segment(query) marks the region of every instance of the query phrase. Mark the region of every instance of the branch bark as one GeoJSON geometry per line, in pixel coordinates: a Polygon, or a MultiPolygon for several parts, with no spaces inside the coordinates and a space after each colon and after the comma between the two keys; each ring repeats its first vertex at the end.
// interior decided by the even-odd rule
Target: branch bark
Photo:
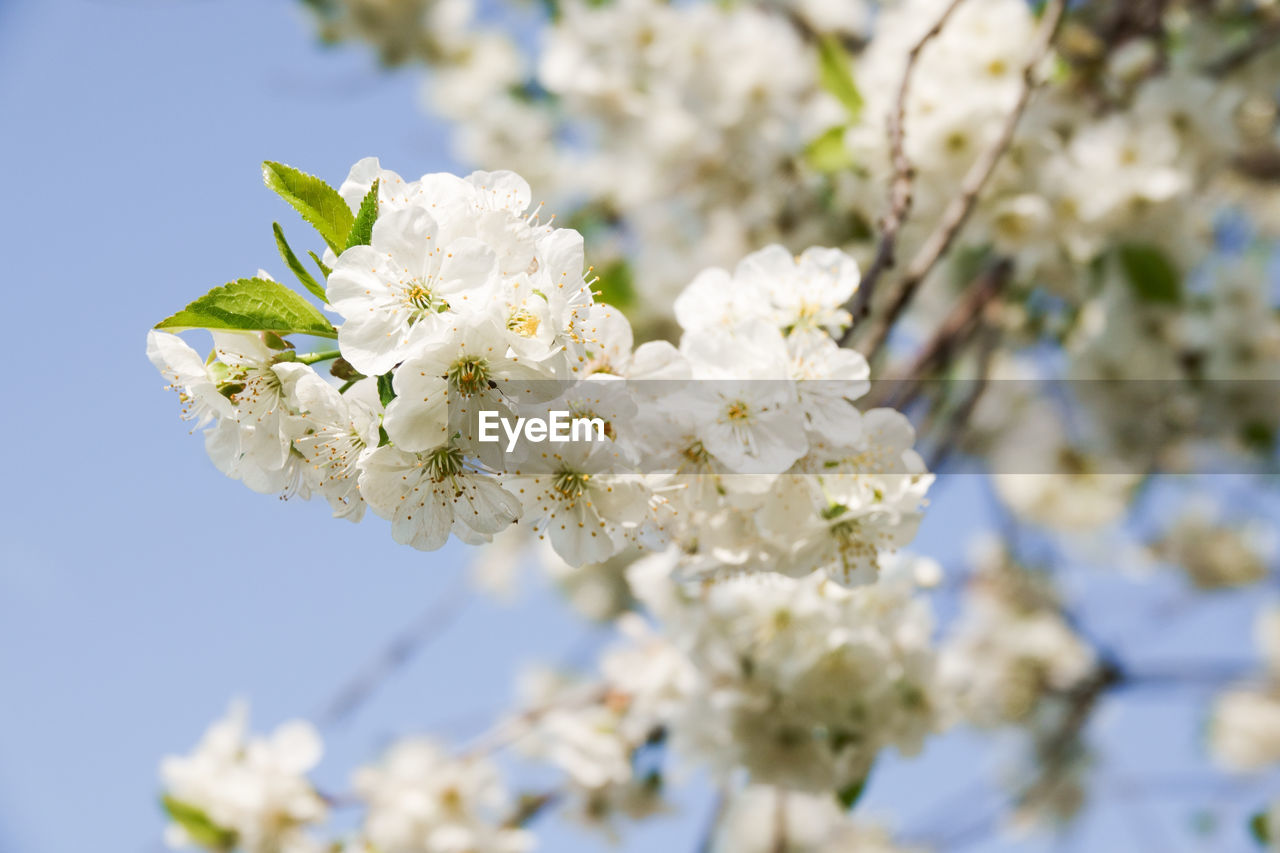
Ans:
{"type": "Polygon", "coordinates": [[[1204,70],[1210,75],[1216,77],[1225,76],[1246,65],[1265,52],[1280,44],[1280,20],[1273,20],[1261,25],[1248,41],[1208,65],[1204,70]]]}
{"type": "Polygon", "coordinates": [[[913,299],[920,285],[950,248],[967,221],[982,191],[1011,144],[1017,128],[1038,82],[1036,78],[1037,68],[1048,53],[1065,13],[1066,0],[1051,0],[1046,7],[1037,37],[1022,75],[1022,85],[1013,108],[1007,116],[998,136],[971,166],[957,195],[944,210],[937,226],[919,250],[906,271],[891,301],[872,329],[864,353],[870,360],[882,348],[893,326],[913,299]]]}
{"type": "Polygon", "coordinates": [[[1013,265],[1009,260],[1001,258],[989,265],[969,286],[907,368],[886,383],[887,393],[873,395],[869,406],[886,406],[901,409],[910,404],[918,394],[921,383],[966,341],[977,327],[983,314],[1009,283],[1013,272],[1013,265]]]}
{"type": "Polygon", "coordinates": [[[914,168],[905,152],[905,114],[913,77],[921,55],[926,46],[940,35],[951,17],[964,0],[952,0],[935,23],[913,46],[909,52],[894,107],[888,119],[888,132],[892,174],[889,187],[889,210],[881,224],[881,236],[873,262],[863,276],[859,287],[846,306],[852,318],[850,326],[841,340],[841,346],[848,346],[858,321],[866,316],[879,279],[896,264],[896,242],[899,231],[909,216],[913,201],[914,168]]]}
{"type": "Polygon", "coordinates": [[[421,651],[453,625],[462,612],[468,599],[468,590],[464,577],[459,577],[452,587],[410,624],[403,629],[372,659],[339,690],[316,717],[319,726],[327,730],[347,720],[384,684],[397,672],[409,664],[421,651]]]}

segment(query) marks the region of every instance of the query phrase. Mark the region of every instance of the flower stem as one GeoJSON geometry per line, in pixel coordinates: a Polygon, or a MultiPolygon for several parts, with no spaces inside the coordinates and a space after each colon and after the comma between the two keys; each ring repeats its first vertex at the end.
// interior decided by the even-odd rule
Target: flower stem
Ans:
{"type": "Polygon", "coordinates": [[[336,359],[341,355],[340,351],[335,349],[297,355],[296,362],[310,365],[318,362],[336,359]]]}

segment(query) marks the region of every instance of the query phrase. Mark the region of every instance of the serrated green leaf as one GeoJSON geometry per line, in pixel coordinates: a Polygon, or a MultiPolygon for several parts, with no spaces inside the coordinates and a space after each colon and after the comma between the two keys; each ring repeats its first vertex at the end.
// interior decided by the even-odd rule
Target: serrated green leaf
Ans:
{"type": "Polygon", "coordinates": [[[307,290],[321,300],[327,303],[326,291],[302,264],[286,241],[279,223],[273,223],[273,231],[278,249],[284,262],[307,290]]]}
{"type": "Polygon", "coordinates": [[[1136,295],[1144,301],[1166,304],[1176,304],[1181,303],[1183,295],[1181,274],[1176,266],[1160,248],[1142,244],[1127,244],[1119,247],[1118,257],[1126,279],[1136,295]]]}
{"type": "Polygon", "coordinates": [[[341,253],[352,226],[354,217],[345,201],[338,192],[321,179],[280,163],[266,160],[263,165],[264,183],[288,202],[315,228],[333,251],[341,253]]]}
{"type": "Polygon", "coordinates": [[[827,173],[839,172],[851,168],[855,163],[845,143],[846,128],[841,126],[831,128],[809,143],[804,153],[805,161],[809,167],[818,172],[827,173]]]}
{"type": "Polygon", "coordinates": [[[380,181],[375,179],[370,189],[363,199],[352,225],[345,244],[345,248],[362,245],[369,245],[372,237],[372,230],[378,214],[378,197],[380,181]]]}
{"type": "Polygon", "coordinates": [[[396,397],[396,393],[393,387],[393,373],[391,372],[377,376],[377,387],[381,404],[385,407],[396,397]]]}
{"type": "Polygon", "coordinates": [[[332,271],[314,251],[309,251],[309,255],[321,271],[326,280],[331,275],[332,271]]]}
{"type": "Polygon", "coordinates": [[[303,334],[331,338],[337,338],[337,331],[318,309],[296,292],[274,281],[258,278],[238,280],[213,289],[177,313],[157,324],[156,328],[176,330],[196,328],[223,330],[268,331],[280,334],[303,334]]]}
{"type": "Polygon", "coordinates": [[[1259,844],[1265,846],[1270,844],[1271,838],[1270,825],[1266,813],[1260,812],[1252,816],[1248,824],[1251,835],[1259,844]]]}
{"type": "Polygon", "coordinates": [[[218,826],[199,808],[166,795],[161,800],[162,807],[168,816],[183,829],[195,844],[210,850],[223,851],[231,851],[237,846],[238,838],[236,832],[218,826]]]}
{"type": "Polygon", "coordinates": [[[864,101],[854,79],[852,69],[852,59],[837,37],[828,35],[818,40],[819,78],[822,86],[842,104],[848,113],[851,122],[857,122],[862,112],[864,101]]]}
{"type": "Polygon", "coordinates": [[[619,260],[610,264],[598,273],[596,285],[600,293],[599,300],[624,312],[635,304],[636,297],[633,276],[628,263],[624,260],[619,260]]]}

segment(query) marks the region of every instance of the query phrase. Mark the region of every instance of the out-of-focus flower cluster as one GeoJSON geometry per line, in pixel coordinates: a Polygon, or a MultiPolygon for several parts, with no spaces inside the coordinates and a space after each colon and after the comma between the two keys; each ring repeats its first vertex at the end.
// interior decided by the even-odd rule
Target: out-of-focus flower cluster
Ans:
{"type": "Polygon", "coordinates": [[[949,694],[946,705],[967,723],[985,728],[1026,721],[1056,695],[1067,695],[1086,681],[1097,665],[1096,654],[1066,621],[1050,581],[1014,563],[998,543],[983,543],[965,596],[963,609],[944,645],[941,660],[941,680],[949,694]]]}
{"type": "Polygon", "coordinates": [[[226,718],[213,724],[190,755],[169,757],[161,765],[161,776],[166,790],[165,805],[172,819],[166,839],[174,848],[195,845],[217,849],[241,849],[248,853],[310,853],[321,848],[308,833],[308,828],[326,819],[329,805],[305,778],[321,758],[321,741],[311,725],[300,720],[280,726],[270,737],[251,737],[247,730],[247,705],[234,705],[226,718]]]}
{"type": "Polygon", "coordinates": [[[532,848],[532,836],[509,820],[518,813],[493,763],[484,757],[454,757],[433,741],[413,738],[397,741],[378,763],[357,769],[352,778],[352,798],[364,811],[360,828],[350,837],[334,842],[319,840],[329,813],[328,798],[318,793],[306,776],[321,758],[320,736],[310,724],[298,721],[283,725],[269,738],[252,738],[246,733],[247,710],[237,705],[226,719],[215,723],[190,755],[168,757],[160,768],[170,820],[168,839],[174,847],[198,846],[217,851],[241,850],[245,853],[316,853],[339,850],[349,853],[435,853],[449,851],[473,853],[522,853],[532,848]]]}
{"type": "Polygon", "coordinates": [[[881,827],[867,821],[851,819],[832,799],[764,786],[752,786],[736,794],[726,810],[720,830],[711,849],[717,853],[772,853],[778,849],[780,838],[784,839],[786,853],[844,853],[849,850],[864,853],[922,853],[921,848],[901,846],[893,842],[890,834],[881,827]]]}
{"type": "Polygon", "coordinates": [[[709,766],[727,781],[743,769],[754,783],[816,794],[855,790],[864,782],[874,759],[888,746],[912,755],[940,724],[930,610],[916,595],[915,561],[899,559],[876,584],[847,589],[816,573],[800,580],[781,576],[737,577],[695,591],[671,580],[671,560],[663,554],[635,563],[629,572],[632,588],[655,622],[628,613],[619,623],[625,642],[603,655],[596,703],[540,717],[527,737],[526,749],[558,763],[598,803],[623,801],[608,786],[632,786],[644,768],[631,760],[637,749],[658,739],[681,759],[678,766],[709,766]]]}
{"type": "Polygon", "coordinates": [[[1255,680],[1229,688],[1219,696],[1212,711],[1209,733],[1209,746],[1216,760],[1224,767],[1237,772],[1260,771],[1280,764],[1280,608],[1273,606],[1260,613],[1256,624],[1255,637],[1265,668],[1255,680]]]}
{"type": "Polygon", "coordinates": [[[960,722],[985,730],[1022,728],[1027,736],[1018,764],[1005,779],[1016,795],[1015,821],[1027,825],[1064,822],[1077,814],[1085,799],[1089,761],[1075,719],[1083,719],[1103,681],[1104,671],[1097,653],[1068,621],[1050,576],[1018,564],[999,542],[983,541],[975,547],[973,572],[966,587],[961,611],[941,645],[939,674],[942,696],[939,703],[960,722]]]}

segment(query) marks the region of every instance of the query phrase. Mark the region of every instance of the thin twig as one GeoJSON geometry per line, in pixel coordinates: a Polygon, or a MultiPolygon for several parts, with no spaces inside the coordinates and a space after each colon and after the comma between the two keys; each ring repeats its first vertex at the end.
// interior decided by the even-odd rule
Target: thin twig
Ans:
{"type": "MultiPolygon", "coordinates": [[[[1053,790],[1060,780],[1056,777],[1069,763],[1084,731],[1102,697],[1123,679],[1120,670],[1105,664],[1096,670],[1092,676],[1065,696],[1068,703],[1067,711],[1057,729],[1038,751],[1042,767],[1037,777],[1010,798],[1010,803],[1016,806],[1022,805],[1053,790]]],[[[957,829],[938,844],[941,849],[958,850],[988,833],[999,818],[999,812],[976,815],[976,819],[957,829]]]]}
{"type": "Polygon", "coordinates": [[[1000,259],[987,267],[973,280],[959,300],[922,347],[910,365],[893,379],[878,383],[889,390],[873,395],[870,406],[886,406],[903,410],[917,397],[921,383],[964,343],[978,326],[982,315],[1003,290],[1012,276],[1013,264],[1005,259],[1000,259]]]}
{"type": "Polygon", "coordinates": [[[503,719],[491,728],[474,738],[460,750],[462,755],[470,757],[489,754],[500,750],[517,741],[528,733],[546,716],[554,711],[575,708],[581,708],[607,701],[610,695],[609,688],[591,684],[587,684],[558,701],[542,706],[527,709],[515,716],[503,719]]]}
{"type": "Polygon", "coordinates": [[[957,194],[944,210],[937,226],[919,250],[906,271],[890,303],[872,330],[864,354],[870,359],[880,350],[897,320],[915,296],[917,289],[950,248],[971,214],[982,191],[1011,144],[1021,119],[1038,84],[1037,71],[1052,45],[1065,11],[1066,0],[1051,0],[1046,7],[1037,37],[1027,63],[1023,68],[1022,83],[1017,100],[1006,118],[998,136],[971,166],[957,194]]]}
{"type": "Polygon", "coordinates": [[[1273,20],[1259,27],[1248,41],[1207,65],[1204,70],[1210,76],[1223,77],[1242,67],[1280,43],[1280,20],[1273,20]]]}
{"type": "Polygon", "coordinates": [[[775,804],[773,834],[773,841],[771,847],[771,853],[787,853],[788,847],[787,802],[787,795],[785,790],[778,787],[775,791],[775,804]]]}
{"type": "Polygon", "coordinates": [[[927,463],[928,470],[939,471],[960,444],[968,428],[974,412],[989,386],[991,365],[1000,335],[998,328],[988,327],[978,355],[978,372],[966,396],[949,419],[942,435],[927,463]]]}
{"type": "Polygon", "coordinates": [[[704,827],[697,849],[697,853],[712,853],[716,845],[716,838],[721,823],[728,806],[728,793],[722,787],[717,793],[704,827]]]}
{"type": "Polygon", "coordinates": [[[400,632],[338,691],[315,718],[321,728],[329,728],[344,722],[362,705],[397,671],[405,666],[431,642],[442,634],[454,623],[463,610],[467,600],[468,586],[462,576],[447,592],[400,632]]]}
{"type": "Polygon", "coordinates": [[[863,276],[857,290],[845,307],[853,318],[840,343],[846,347],[852,339],[854,327],[868,314],[878,279],[896,264],[896,242],[899,231],[909,216],[913,201],[914,169],[905,151],[905,117],[913,76],[924,48],[939,35],[963,0],[952,0],[935,23],[914,45],[909,52],[893,110],[888,119],[889,148],[892,171],[889,187],[889,209],[881,224],[881,235],[875,257],[863,276]]]}
{"type": "Polygon", "coordinates": [[[1116,686],[1121,689],[1174,689],[1193,688],[1216,689],[1231,683],[1246,681],[1256,670],[1256,665],[1247,661],[1196,661],[1174,663],[1162,665],[1147,665],[1126,670],[1124,679],[1116,686]]]}

